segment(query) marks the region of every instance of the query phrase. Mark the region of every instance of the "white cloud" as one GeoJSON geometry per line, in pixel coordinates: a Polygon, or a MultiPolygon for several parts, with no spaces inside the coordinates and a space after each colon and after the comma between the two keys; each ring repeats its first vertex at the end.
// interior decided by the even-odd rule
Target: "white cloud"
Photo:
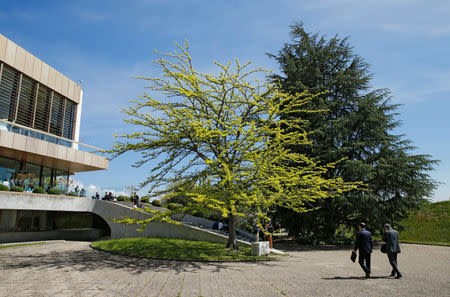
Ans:
{"type": "Polygon", "coordinates": [[[90,184],[86,186],[80,181],[75,179],[74,178],[72,183],[69,187],[69,192],[73,192],[78,185],[78,191],[81,191],[83,188],[86,192],[86,197],[90,198],[94,196],[97,193],[99,193],[101,199],[104,195],[106,191],[108,193],[110,192],[116,196],[120,196],[122,195],[129,196],[130,194],[124,189],[120,187],[107,187],[103,188],[92,184],[90,184]]]}

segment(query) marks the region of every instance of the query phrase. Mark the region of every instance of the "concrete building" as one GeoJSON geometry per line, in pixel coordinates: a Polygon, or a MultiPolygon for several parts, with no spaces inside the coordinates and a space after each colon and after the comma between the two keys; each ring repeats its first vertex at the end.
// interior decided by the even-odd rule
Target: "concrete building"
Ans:
{"type": "MultiPolygon", "coordinates": [[[[100,154],[100,149],[79,142],[81,112],[83,97],[82,89],[78,84],[34,56],[4,36],[0,34],[0,183],[3,188],[7,187],[20,186],[28,193],[38,186],[46,190],[56,186],[63,193],[68,193],[69,177],[78,172],[108,169],[108,160],[100,154]]],[[[77,212],[51,211],[39,206],[35,210],[25,209],[6,209],[0,205],[0,232],[33,232],[66,228],[92,228],[97,219],[85,212],[77,212]]],[[[0,192],[4,197],[9,192],[0,192]]],[[[104,226],[104,221],[99,224],[104,226]]]]}

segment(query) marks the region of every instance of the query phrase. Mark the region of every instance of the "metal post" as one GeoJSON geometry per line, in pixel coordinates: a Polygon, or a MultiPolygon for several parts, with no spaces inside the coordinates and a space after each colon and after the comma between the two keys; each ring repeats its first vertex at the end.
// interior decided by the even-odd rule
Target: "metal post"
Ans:
{"type": "Polygon", "coordinates": [[[43,188],[43,165],[41,165],[40,168],[39,184],[40,185],[38,186],[43,188]]]}
{"type": "Polygon", "coordinates": [[[53,167],[51,170],[50,184],[50,188],[53,188],[55,185],[55,171],[56,171],[53,167]]]}
{"type": "Polygon", "coordinates": [[[69,184],[70,173],[68,170],[67,174],[66,185],[66,189],[65,193],[67,196],[68,192],[69,184]]]}

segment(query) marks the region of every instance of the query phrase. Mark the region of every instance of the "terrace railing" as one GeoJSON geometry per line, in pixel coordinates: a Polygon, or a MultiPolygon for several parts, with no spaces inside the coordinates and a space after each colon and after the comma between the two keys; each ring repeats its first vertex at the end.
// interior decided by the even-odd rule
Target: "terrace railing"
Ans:
{"type": "Polygon", "coordinates": [[[76,141],[61,137],[42,131],[19,124],[15,123],[9,121],[4,119],[0,119],[0,130],[4,130],[45,141],[79,150],[85,151],[91,153],[102,155],[105,151],[102,149],[86,144],[76,141]]]}

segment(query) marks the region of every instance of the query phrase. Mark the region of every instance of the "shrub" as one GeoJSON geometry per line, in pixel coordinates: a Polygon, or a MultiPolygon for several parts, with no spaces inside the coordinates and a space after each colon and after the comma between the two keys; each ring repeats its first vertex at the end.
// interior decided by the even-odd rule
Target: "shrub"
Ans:
{"type": "Polygon", "coordinates": [[[10,189],[10,191],[15,192],[24,192],[24,189],[22,187],[18,186],[12,186],[10,189]]]}
{"type": "Polygon", "coordinates": [[[182,205],[178,203],[169,203],[167,206],[168,209],[170,210],[174,210],[180,207],[182,207],[182,205]]]}
{"type": "Polygon", "coordinates": [[[152,201],[151,200],[151,204],[154,206],[161,207],[161,201],[156,199],[152,201]]]}
{"type": "Polygon", "coordinates": [[[60,195],[61,193],[60,189],[59,189],[55,187],[51,188],[50,188],[47,193],[49,194],[56,195],[60,195]]]}
{"type": "Polygon", "coordinates": [[[0,185],[0,191],[9,191],[9,187],[5,185],[1,184],[0,185]]]}
{"type": "Polygon", "coordinates": [[[129,196],[121,195],[117,197],[117,201],[130,201],[130,197],[129,196]]]}
{"type": "Polygon", "coordinates": [[[32,192],[35,193],[41,194],[45,194],[46,193],[44,189],[41,187],[37,187],[35,188],[34,188],[32,192]]]}
{"type": "Polygon", "coordinates": [[[149,203],[149,197],[147,196],[143,196],[142,198],[141,196],[140,202],[145,203],[149,203]]]}
{"type": "Polygon", "coordinates": [[[78,193],[71,191],[73,192],[70,192],[66,195],[71,196],[78,196],[78,193]]]}

